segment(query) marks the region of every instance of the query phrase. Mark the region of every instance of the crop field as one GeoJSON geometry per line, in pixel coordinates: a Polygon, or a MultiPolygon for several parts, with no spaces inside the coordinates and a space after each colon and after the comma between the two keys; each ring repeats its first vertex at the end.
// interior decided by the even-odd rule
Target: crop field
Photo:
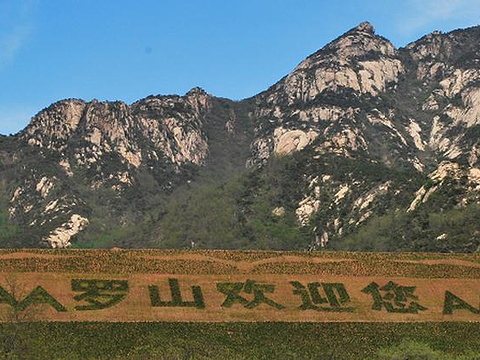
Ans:
{"type": "Polygon", "coordinates": [[[32,320],[64,321],[155,322],[235,322],[239,321],[336,322],[356,322],[480,321],[480,258],[475,255],[375,254],[365,253],[331,253],[327,252],[307,253],[202,251],[196,252],[166,251],[35,251],[3,251],[0,255],[0,308],[15,308],[20,312],[32,307],[37,309],[32,320]]]}
{"type": "Polygon", "coordinates": [[[29,353],[28,358],[65,358],[78,359],[113,358],[283,358],[354,359],[373,358],[376,349],[410,339],[421,341],[451,353],[480,348],[480,256],[471,254],[367,253],[327,252],[268,252],[115,250],[0,250],[0,344],[8,344],[8,334],[31,334],[25,342],[25,348],[34,347],[36,356],[29,353]],[[101,348],[95,341],[104,337],[101,348]]]}

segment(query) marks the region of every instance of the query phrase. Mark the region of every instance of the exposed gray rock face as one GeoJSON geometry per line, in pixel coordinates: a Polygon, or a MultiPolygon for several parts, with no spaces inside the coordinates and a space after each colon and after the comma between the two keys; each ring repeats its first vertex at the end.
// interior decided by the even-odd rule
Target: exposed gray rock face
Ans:
{"type": "MultiPolygon", "coordinates": [[[[109,189],[121,196],[123,191],[136,185],[138,172],[153,171],[158,176],[163,172],[180,173],[185,165],[202,165],[208,154],[208,145],[206,135],[203,130],[204,118],[209,106],[209,95],[199,88],[192,90],[184,96],[152,96],[129,105],[122,102],[90,102],[74,99],[60,101],[43,110],[33,118],[29,126],[18,135],[18,141],[53,160],[50,164],[58,174],[50,177],[41,168],[36,170],[14,189],[10,200],[9,213],[12,218],[43,228],[47,235],[42,240],[52,247],[60,248],[69,246],[72,237],[89,225],[87,204],[68,190],[64,195],[62,188],[68,187],[66,179],[75,183],[74,174],[85,174],[81,180],[90,190],[109,189]]],[[[168,188],[171,184],[165,183],[159,185],[168,188]]]]}
{"type": "Polygon", "coordinates": [[[72,142],[81,139],[86,145],[75,147],[73,157],[76,164],[80,166],[97,163],[106,154],[114,154],[129,166],[138,168],[142,163],[142,153],[146,145],[140,145],[146,142],[151,147],[145,156],[157,158],[164,156],[178,167],[188,162],[200,165],[208,154],[208,146],[202,130],[202,118],[208,109],[208,95],[199,89],[193,89],[185,97],[173,96],[154,96],[138,101],[130,106],[121,102],[114,103],[93,101],[89,103],[75,99],[60,101],[39,113],[19,138],[34,147],[43,148],[60,153],[72,148],[72,142]]]}
{"type": "Polygon", "coordinates": [[[372,108],[369,114],[371,118],[367,121],[362,104],[362,96],[372,97],[395,87],[399,77],[405,71],[397,51],[389,41],[375,34],[372,26],[368,23],[362,23],[309,57],[295,68],[292,73],[257,98],[258,105],[256,117],[260,119],[257,130],[258,136],[253,145],[253,157],[251,163],[262,163],[273,153],[289,153],[300,150],[316,141],[324,151],[347,154],[351,151],[368,150],[369,145],[367,139],[356,122],[365,120],[374,125],[380,124],[387,127],[392,136],[398,137],[403,141],[400,131],[391,122],[393,114],[372,108]]]}
{"type": "Polygon", "coordinates": [[[480,53],[478,47],[478,37],[480,33],[477,28],[451,32],[453,33],[446,34],[437,33],[428,35],[418,41],[407,46],[408,51],[412,58],[418,62],[416,74],[417,79],[429,87],[428,96],[421,108],[428,113],[431,120],[427,125],[425,133],[429,136],[425,139],[431,149],[443,157],[452,160],[460,161],[468,159],[472,167],[476,162],[476,148],[478,140],[468,135],[480,122],[480,89],[479,85],[480,73],[480,53]]]}
{"type": "MultiPolygon", "coordinates": [[[[307,149],[313,150],[309,163],[318,162],[333,154],[339,157],[366,160],[374,164],[382,164],[391,169],[407,169],[413,174],[435,178],[442,169],[445,160],[461,166],[465,170],[450,175],[457,179],[477,171],[479,150],[478,127],[480,123],[480,28],[455,31],[449,34],[433,33],[401,49],[397,49],[386,39],[375,34],[373,26],[368,23],[362,23],[327,45],[301,63],[286,77],[256,98],[256,136],[252,144],[252,155],[248,165],[262,165],[273,155],[290,154],[307,149]]],[[[326,239],[324,232],[340,234],[344,229],[339,222],[358,225],[383,208],[374,199],[390,198],[398,204],[405,193],[404,185],[389,181],[364,183],[354,176],[343,183],[332,180],[313,186],[311,182],[323,175],[306,170],[305,195],[298,205],[297,213],[300,223],[306,225],[320,211],[329,213],[323,224],[317,223],[317,238],[326,239]],[[340,195],[324,205],[320,201],[321,193],[326,190],[340,195]],[[334,208],[341,208],[342,217],[334,208]],[[348,188],[349,196],[344,195],[348,188]]],[[[468,178],[472,186],[465,186],[466,195],[459,199],[459,205],[477,200],[475,180],[468,178]]],[[[408,207],[412,209],[429,197],[421,188],[408,207]]],[[[441,182],[428,190],[430,195],[442,186],[441,182]]]]}

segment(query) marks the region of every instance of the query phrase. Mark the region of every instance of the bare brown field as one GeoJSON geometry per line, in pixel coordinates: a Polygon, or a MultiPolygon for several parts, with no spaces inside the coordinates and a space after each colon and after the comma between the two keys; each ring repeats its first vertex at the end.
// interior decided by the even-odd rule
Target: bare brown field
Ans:
{"type": "MultiPolygon", "coordinates": [[[[311,252],[306,253],[272,252],[117,250],[108,251],[86,250],[55,251],[51,250],[0,250],[0,312],[6,314],[13,309],[18,312],[37,309],[29,320],[61,321],[150,322],[402,322],[480,321],[480,259],[478,255],[454,254],[311,252]]],[[[0,320],[11,321],[4,315],[0,320]]]]}

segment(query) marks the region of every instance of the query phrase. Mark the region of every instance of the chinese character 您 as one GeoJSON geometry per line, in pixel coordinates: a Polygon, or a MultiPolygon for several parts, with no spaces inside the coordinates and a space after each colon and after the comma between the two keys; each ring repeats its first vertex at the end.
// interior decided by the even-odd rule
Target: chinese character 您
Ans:
{"type": "Polygon", "coordinates": [[[371,309],[379,311],[385,308],[387,312],[398,313],[403,313],[418,314],[419,310],[420,312],[428,309],[417,302],[418,298],[414,293],[416,288],[415,286],[402,286],[390,281],[385,286],[381,287],[374,281],[361,291],[372,296],[374,303],[371,309]]]}

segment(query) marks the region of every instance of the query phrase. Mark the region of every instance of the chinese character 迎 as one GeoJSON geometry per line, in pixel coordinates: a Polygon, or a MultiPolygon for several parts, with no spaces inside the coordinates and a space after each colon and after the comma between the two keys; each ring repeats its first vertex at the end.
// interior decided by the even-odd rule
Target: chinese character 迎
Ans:
{"type": "Polygon", "coordinates": [[[350,312],[354,311],[354,307],[345,307],[343,306],[351,301],[343,283],[318,283],[320,282],[309,283],[305,286],[297,281],[290,281],[294,288],[293,294],[301,296],[302,304],[299,308],[302,310],[306,310],[311,309],[319,311],[340,312],[350,312]],[[321,296],[319,289],[321,287],[326,297],[321,296]]]}

